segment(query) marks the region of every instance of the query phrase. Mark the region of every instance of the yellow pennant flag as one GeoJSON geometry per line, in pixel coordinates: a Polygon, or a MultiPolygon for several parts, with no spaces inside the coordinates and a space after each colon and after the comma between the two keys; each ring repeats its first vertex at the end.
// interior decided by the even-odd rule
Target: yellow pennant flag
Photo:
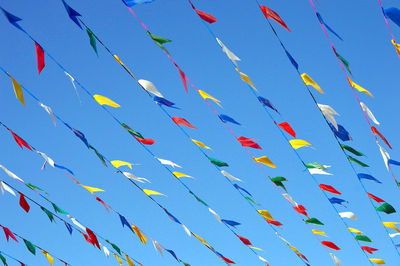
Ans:
{"type": "Polygon", "coordinates": [[[14,90],[16,96],[19,100],[24,106],[25,108],[25,103],[23,95],[22,87],[21,86],[12,76],[7,73],[7,75],[11,78],[14,90]]]}
{"type": "Polygon", "coordinates": [[[190,178],[192,177],[183,173],[177,172],[173,172],[174,176],[178,178],[185,177],[190,177],[190,178]]]}
{"type": "Polygon", "coordinates": [[[124,253],[123,253],[129,266],[135,266],[132,260],[124,253]]]}
{"type": "Polygon", "coordinates": [[[44,255],[48,260],[51,266],[52,266],[54,261],[53,257],[52,257],[48,254],[49,253],[44,250],[42,250],[42,252],[44,255]]]}
{"type": "Polygon", "coordinates": [[[131,170],[132,168],[132,167],[131,163],[123,161],[117,160],[113,160],[112,162],[111,160],[111,164],[115,167],[118,168],[122,166],[128,166],[131,170]]]}
{"type": "Polygon", "coordinates": [[[219,103],[221,102],[217,99],[213,97],[207,93],[201,90],[198,90],[199,94],[204,98],[202,99],[210,99],[212,100],[221,107],[222,107],[219,103]]]}
{"type": "Polygon", "coordinates": [[[326,236],[327,237],[326,233],[323,231],[318,230],[316,229],[312,229],[312,231],[314,234],[323,235],[321,236],[326,236]]]}
{"type": "Polygon", "coordinates": [[[211,151],[211,148],[207,146],[202,142],[192,139],[191,139],[196,145],[206,149],[210,149],[211,151]]]}
{"type": "Polygon", "coordinates": [[[167,196],[163,194],[156,191],[149,190],[147,189],[143,189],[143,192],[147,194],[148,196],[153,195],[158,195],[167,196]]]}
{"type": "Polygon", "coordinates": [[[120,65],[124,66],[124,64],[119,58],[117,55],[113,55],[113,57],[117,60],[120,65]]]}
{"type": "Polygon", "coordinates": [[[304,140],[298,139],[292,139],[294,140],[290,140],[289,142],[294,149],[298,149],[305,146],[311,146],[312,144],[304,140]]]}
{"type": "Polygon", "coordinates": [[[400,44],[395,43],[395,42],[392,38],[392,43],[395,47],[397,53],[400,55],[400,44]]]}
{"type": "Polygon", "coordinates": [[[94,95],[93,98],[101,105],[106,105],[117,108],[121,106],[110,99],[104,96],[98,95],[94,95]]]}
{"type": "Polygon", "coordinates": [[[368,95],[368,96],[375,97],[372,94],[372,93],[365,89],[360,86],[352,81],[349,77],[348,79],[349,81],[352,87],[353,87],[359,91],[364,93],[368,95]]]}
{"type": "Polygon", "coordinates": [[[237,69],[236,69],[239,73],[241,77],[241,79],[254,89],[254,90],[258,92],[258,91],[252,81],[251,81],[250,77],[245,74],[241,72],[237,69]]]}
{"type": "Polygon", "coordinates": [[[211,249],[213,249],[211,247],[204,239],[197,235],[193,233],[192,233],[199,241],[211,249]]]}
{"type": "Polygon", "coordinates": [[[288,244],[286,245],[290,246],[288,247],[297,253],[299,253],[299,250],[295,247],[288,244]]]}
{"type": "Polygon", "coordinates": [[[257,210],[260,214],[262,216],[266,219],[269,220],[274,220],[270,213],[266,210],[257,210]]]}
{"type": "Polygon", "coordinates": [[[309,76],[307,75],[309,74],[303,73],[301,76],[303,80],[306,85],[310,85],[314,87],[316,90],[322,94],[324,94],[324,92],[316,82],[309,76]]]}
{"type": "Polygon", "coordinates": [[[104,190],[98,188],[87,186],[82,185],[80,184],[82,187],[86,189],[92,194],[95,192],[103,192],[104,190]]]}
{"type": "Polygon", "coordinates": [[[385,260],[373,258],[370,258],[369,260],[374,263],[377,264],[381,265],[386,264],[384,261],[385,260]]]}
{"type": "Polygon", "coordinates": [[[120,257],[115,253],[113,253],[113,254],[119,263],[120,265],[121,266],[123,265],[123,263],[120,257]]]}
{"type": "Polygon", "coordinates": [[[396,226],[397,223],[398,225],[398,222],[383,222],[383,224],[384,226],[395,230],[400,233],[400,231],[396,226]]]}
{"type": "Polygon", "coordinates": [[[252,246],[248,246],[249,248],[261,251],[264,251],[260,248],[252,246]]]}
{"type": "Polygon", "coordinates": [[[361,235],[363,233],[357,229],[348,227],[348,230],[351,232],[361,235]]]}
{"type": "Polygon", "coordinates": [[[132,228],[136,234],[137,234],[140,239],[140,241],[144,244],[146,244],[147,240],[147,239],[140,230],[139,228],[132,224],[132,228]]]}
{"type": "Polygon", "coordinates": [[[273,168],[277,168],[271,161],[267,156],[263,156],[258,158],[253,157],[253,159],[257,162],[262,163],[273,168]]]}

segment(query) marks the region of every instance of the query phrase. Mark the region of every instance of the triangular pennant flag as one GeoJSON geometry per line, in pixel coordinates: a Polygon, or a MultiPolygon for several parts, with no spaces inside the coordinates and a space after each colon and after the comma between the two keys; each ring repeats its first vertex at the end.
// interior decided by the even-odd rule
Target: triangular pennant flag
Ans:
{"type": "Polygon", "coordinates": [[[155,0],[123,0],[124,4],[128,6],[129,7],[131,7],[138,4],[146,4],[151,3],[155,0]]]}
{"type": "Polygon", "coordinates": [[[186,119],[178,117],[172,117],[172,119],[177,125],[181,125],[186,126],[191,128],[196,129],[196,127],[192,126],[186,119]]]}
{"type": "Polygon", "coordinates": [[[252,88],[256,91],[258,92],[258,91],[252,81],[249,76],[239,71],[238,71],[242,80],[245,82],[252,88]]]}
{"type": "Polygon", "coordinates": [[[53,266],[54,260],[52,256],[50,256],[50,254],[44,250],[42,250],[42,252],[49,262],[51,266],[53,266]]]}
{"type": "Polygon", "coordinates": [[[271,101],[263,97],[259,96],[260,97],[257,97],[260,103],[264,106],[268,107],[273,110],[279,114],[279,112],[272,103],[271,101]]]}
{"type": "Polygon", "coordinates": [[[372,94],[372,93],[365,89],[360,86],[354,82],[349,78],[348,79],[348,80],[352,87],[353,87],[359,91],[364,93],[371,97],[375,97],[372,94]]]}
{"type": "Polygon", "coordinates": [[[64,0],[62,0],[63,3],[68,14],[68,15],[73,22],[76,23],[82,30],[82,28],[77,17],[80,16],[81,16],[78,12],[73,9],[67,4],[66,3],[64,0]]]}
{"type": "Polygon", "coordinates": [[[334,255],[335,254],[329,253],[333,260],[336,265],[339,266],[342,262],[338,259],[340,258],[338,258],[334,255]]]}
{"type": "Polygon", "coordinates": [[[92,47],[96,54],[97,56],[98,54],[96,40],[97,39],[93,32],[88,28],[86,26],[86,31],[88,35],[91,47],[92,47]]]}
{"type": "Polygon", "coordinates": [[[152,82],[145,80],[142,79],[138,80],[138,82],[145,90],[161,98],[165,98],[164,97],[158,90],[152,82]]]}
{"type": "Polygon", "coordinates": [[[10,13],[2,8],[1,8],[7,19],[11,24],[19,29],[21,29],[21,28],[17,23],[17,22],[22,20],[22,19],[10,13]]]}
{"type": "Polygon", "coordinates": [[[41,207],[42,211],[45,212],[46,216],[47,215],[51,222],[54,221],[54,218],[52,213],[43,207],[41,207]]]}
{"type": "Polygon", "coordinates": [[[400,27],[400,10],[398,8],[394,7],[391,7],[383,10],[386,16],[390,19],[396,24],[400,27]]]}
{"type": "Polygon", "coordinates": [[[101,190],[103,189],[88,186],[80,185],[87,190],[92,194],[94,194],[94,192],[104,192],[104,190],[101,190]]]}
{"type": "Polygon", "coordinates": [[[342,203],[344,203],[348,201],[339,198],[333,197],[328,199],[330,200],[329,201],[333,204],[337,204],[342,205],[342,203]]]}
{"type": "Polygon", "coordinates": [[[121,266],[123,265],[123,263],[120,257],[115,253],[113,253],[114,256],[117,260],[120,265],[121,266]]]}
{"type": "Polygon", "coordinates": [[[327,29],[339,39],[343,41],[343,40],[329,25],[325,23],[320,14],[317,11],[317,16],[319,20],[325,27],[327,29]]]}
{"type": "Polygon", "coordinates": [[[373,126],[371,128],[373,133],[377,135],[387,144],[390,149],[392,149],[391,145],[389,143],[385,137],[373,126]]]}
{"type": "Polygon", "coordinates": [[[93,231],[88,228],[86,228],[86,233],[87,231],[88,235],[92,241],[93,245],[97,246],[99,250],[101,250],[100,245],[96,236],[93,231]]]}
{"type": "Polygon", "coordinates": [[[192,139],[191,139],[197,146],[207,149],[212,149],[210,147],[206,146],[203,142],[192,139]]]}
{"type": "Polygon", "coordinates": [[[176,167],[181,168],[182,168],[182,167],[175,163],[171,161],[159,158],[156,159],[160,162],[160,163],[164,165],[168,165],[174,168],[176,167]]]}
{"type": "Polygon", "coordinates": [[[29,241],[25,239],[23,239],[24,242],[28,250],[34,255],[36,254],[36,246],[29,241]]]}
{"type": "Polygon", "coordinates": [[[274,220],[274,219],[271,215],[267,210],[257,210],[261,216],[267,220],[274,220]]]}
{"type": "Polygon", "coordinates": [[[382,222],[385,227],[393,229],[400,233],[400,230],[395,226],[400,223],[397,222],[382,222]]]}
{"type": "Polygon", "coordinates": [[[177,108],[179,107],[173,106],[176,104],[164,98],[156,96],[154,96],[153,100],[159,104],[159,105],[163,105],[171,108],[179,109],[181,108],[177,108]]]}
{"type": "Polygon", "coordinates": [[[391,41],[394,46],[397,53],[398,54],[400,55],[400,44],[398,44],[392,39],[391,41]]]}
{"type": "Polygon", "coordinates": [[[117,160],[113,160],[112,162],[111,160],[111,164],[115,167],[118,168],[122,166],[128,166],[131,170],[132,168],[132,164],[128,162],[117,160]]]}
{"type": "Polygon", "coordinates": [[[270,178],[272,182],[274,182],[276,185],[282,187],[286,192],[286,189],[283,183],[281,182],[286,181],[287,181],[287,179],[283,177],[279,176],[277,177],[272,177],[270,178]]]}
{"type": "Polygon", "coordinates": [[[368,174],[360,173],[358,174],[357,175],[360,180],[363,179],[365,179],[377,182],[378,183],[383,183],[374,177],[368,174]]]}
{"type": "Polygon", "coordinates": [[[162,45],[165,43],[171,42],[172,41],[163,37],[158,36],[150,33],[149,31],[148,33],[149,35],[157,46],[159,46],[163,51],[169,55],[169,54],[168,50],[162,45]]]}
{"type": "Polygon", "coordinates": [[[223,219],[220,221],[222,222],[233,227],[235,227],[241,224],[242,223],[239,223],[235,221],[223,219]]]}
{"type": "Polygon", "coordinates": [[[309,74],[303,73],[301,76],[303,80],[306,85],[310,85],[314,87],[316,90],[322,94],[324,94],[324,92],[316,82],[309,76],[307,75],[309,74]]]}
{"type": "Polygon", "coordinates": [[[67,214],[69,213],[65,211],[60,208],[55,204],[52,202],[51,203],[56,213],[67,214]]]}
{"type": "Polygon", "coordinates": [[[288,122],[284,122],[276,125],[280,126],[279,127],[295,138],[296,138],[296,134],[295,132],[288,122]]]}
{"type": "Polygon", "coordinates": [[[30,150],[32,151],[32,149],[29,144],[15,133],[12,131],[8,129],[12,134],[14,138],[14,139],[21,148],[22,149],[24,148],[21,146],[24,146],[30,150]]]}
{"type": "Polygon", "coordinates": [[[298,149],[302,147],[308,146],[312,146],[312,144],[304,140],[298,139],[292,139],[294,140],[290,140],[289,142],[294,149],[298,149]]]}
{"type": "Polygon", "coordinates": [[[221,107],[223,106],[220,105],[220,101],[207,93],[201,90],[198,90],[198,92],[202,97],[204,100],[209,99],[210,99],[215,102],[215,103],[221,107]]]}
{"type": "Polygon", "coordinates": [[[129,230],[130,229],[133,233],[134,232],[132,227],[131,226],[131,225],[127,220],[125,217],[120,214],[119,213],[120,220],[122,224],[123,227],[127,226],[129,230]]]}
{"type": "Polygon", "coordinates": [[[329,166],[318,164],[320,163],[314,162],[312,163],[304,163],[305,166],[309,169],[317,169],[326,170],[329,166]]]}
{"type": "Polygon", "coordinates": [[[0,259],[2,262],[4,266],[8,266],[7,262],[5,257],[0,253],[0,259]]]}
{"type": "Polygon", "coordinates": [[[372,241],[369,237],[362,235],[357,235],[355,238],[356,240],[361,241],[368,242],[372,242],[372,241]]]}
{"type": "Polygon", "coordinates": [[[348,227],[348,230],[351,232],[355,233],[359,235],[362,235],[362,232],[357,229],[348,227]]]}
{"type": "Polygon", "coordinates": [[[238,140],[242,145],[242,146],[246,147],[250,147],[256,149],[262,149],[255,141],[254,143],[254,139],[252,139],[241,136],[241,137],[238,138],[238,140]]]}
{"type": "Polygon", "coordinates": [[[232,62],[236,67],[238,67],[237,62],[237,61],[241,61],[242,60],[238,57],[224,45],[220,39],[216,38],[217,42],[218,42],[222,49],[222,50],[232,62]]]}
{"type": "Polygon", "coordinates": [[[106,161],[104,157],[101,153],[96,150],[98,149],[96,149],[90,145],[89,144],[89,148],[93,150],[98,158],[99,158],[104,166],[108,167],[106,161]]]}
{"type": "Polygon", "coordinates": [[[362,250],[363,250],[371,254],[373,254],[373,252],[379,250],[371,247],[365,246],[361,246],[362,250]]]}
{"type": "Polygon", "coordinates": [[[173,173],[176,178],[187,177],[192,178],[192,177],[186,174],[178,172],[173,172],[173,173]]]}
{"type": "Polygon", "coordinates": [[[13,233],[6,227],[2,226],[4,232],[8,243],[10,237],[15,241],[18,243],[19,242],[13,233]]]}
{"type": "Polygon", "coordinates": [[[339,250],[341,249],[332,242],[328,241],[323,241],[321,242],[323,245],[335,250],[339,250]]]}
{"type": "Polygon", "coordinates": [[[154,195],[158,195],[167,196],[163,194],[156,191],[149,190],[147,189],[143,189],[143,192],[149,196],[154,195]]]}
{"type": "Polygon", "coordinates": [[[129,266],[135,266],[133,262],[128,256],[129,255],[127,255],[124,253],[123,253],[127,262],[129,266]]]}
{"type": "Polygon", "coordinates": [[[308,223],[319,225],[325,225],[316,218],[311,218],[306,220],[305,219],[305,223],[309,224],[308,223]]]}
{"type": "Polygon", "coordinates": [[[326,119],[328,119],[331,124],[333,125],[337,132],[339,130],[338,125],[334,117],[334,115],[339,115],[332,107],[328,105],[318,104],[318,106],[321,112],[322,112],[326,119]]]}
{"type": "Polygon", "coordinates": [[[39,75],[45,66],[45,54],[43,49],[39,44],[35,42],[35,46],[37,59],[37,64],[39,75]]]}
{"type": "Polygon", "coordinates": [[[357,156],[364,156],[364,154],[347,145],[341,144],[340,144],[342,148],[352,153],[357,156]]]}
{"type": "Polygon", "coordinates": [[[380,124],[375,117],[371,111],[365,103],[361,102],[360,103],[360,104],[363,110],[373,122],[379,126],[380,124]]]}
{"type": "Polygon", "coordinates": [[[385,202],[380,205],[381,206],[376,207],[377,212],[378,211],[385,212],[387,214],[395,213],[396,211],[393,206],[386,202],[385,202]]]}
{"type": "Polygon", "coordinates": [[[320,184],[319,186],[322,190],[330,192],[334,194],[341,195],[341,193],[331,186],[330,185],[320,184]]]}
{"type": "Polygon", "coordinates": [[[250,241],[248,239],[241,236],[237,235],[239,239],[243,242],[243,244],[250,246],[252,245],[250,241]]]}
{"type": "Polygon", "coordinates": [[[384,200],[372,194],[367,192],[368,197],[376,201],[376,202],[381,203],[385,202],[384,200]]]}
{"type": "Polygon", "coordinates": [[[28,213],[30,209],[30,207],[28,203],[25,198],[25,195],[21,193],[19,193],[20,195],[19,204],[25,211],[26,212],[28,213]]]}
{"type": "Polygon", "coordinates": [[[207,157],[210,161],[213,164],[219,167],[227,167],[229,166],[228,163],[212,158],[208,156],[207,157]]]}
{"type": "Polygon", "coordinates": [[[17,176],[6,168],[4,166],[0,165],[0,168],[10,177],[19,181],[23,183],[25,183],[22,179],[17,176]]]}
{"type": "Polygon", "coordinates": [[[334,49],[334,51],[337,57],[346,68],[348,72],[352,75],[352,73],[350,69],[350,63],[343,57],[334,49]]]}
{"type": "Polygon", "coordinates": [[[125,128],[133,137],[138,138],[144,139],[144,138],[141,133],[140,133],[136,131],[135,131],[129,127],[129,126],[124,123],[121,123],[121,126],[125,128]]]}
{"type": "Polygon", "coordinates": [[[94,95],[93,98],[101,105],[106,105],[117,108],[121,106],[110,99],[104,96],[98,95],[94,95]]]}
{"type": "Polygon", "coordinates": [[[132,228],[133,230],[139,238],[142,243],[145,244],[146,244],[147,240],[147,239],[144,235],[140,230],[139,228],[132,224],[132,228]]]}
{"type": "Polygon", "coordinates": [[[267,156],[263,156],[258,158],[253,157],[253,158],[256,162],[261,163],[273,168],[277,168],[267,156]]]}
{"type": "Polygon", "coordinates": [[[121,251],[119,247],[113,243],[109,242],[111,241],[106,240],[106,242],[110,244],[113,248],[113,249],[119,253],[120,255],[121,253],[121,251]]]}
{"type": "Polygon", "coordinates": [[[220,118],[222,122],[227,123],[225,122],[230,122],[237,125],[241,125],[241,124],[231,117],[227,115],[223,114],[219,115],[219,117],[220,118]]]}
{"type": "Polygon", "coordinates": [[[197,14],[198,14],[200,18],[207,22],[211,24],[217,22],[217,19],[213,16],[209,14],[196,9],[195,10],[197,14]]]}
{"type": "Polygon", "coordinates": [[[277,13],[271,9],[265,6],[261,6],[261,9],[264,15],[267,19],[273,19],[283,27],[290,32],[290,30],[285,23],[277,13]]]}
{"type": "Polygon", "coordinates": [[[51,108],[50,107],[45,105],[41,103],[38,104],[50,115],[50,116],[55,126],[56,126],[56,119],[54,114],[51,108]]]}
{"type": "Polygon", "coordinates": [[[339,214],[342,218],[346,218],[354,220],[358,220],[357,219],[356,215],[352,212],[340,212],[339,214]]]}
{"type": "Polygon", "coordinates": [[[370,166],[358,160],[351,156],[347,156],[349,161],[357,164],[363,167],[368,167],[370,166]]]}
{"type": "Polygon", "coordinates": [[[370,261],[376,264],[380,265],[387,264],[383,261],[385,260],[373,258],[369,258],[370,261]]]}
{"type": "Polygon", "coordinates": [[[323,231],[318,230],[316,229],[312,229],[312,232],[315,234],[321,235],[327,237],[326,233],[323,231]]]}
{"type": "Polygon", "coordinates": [[[233,181],[240,181],[240,182],[243,180],[239,180],[241,179],[235,177],[229,173],[223,170],[221,172],[224,176],[233,181]]]}

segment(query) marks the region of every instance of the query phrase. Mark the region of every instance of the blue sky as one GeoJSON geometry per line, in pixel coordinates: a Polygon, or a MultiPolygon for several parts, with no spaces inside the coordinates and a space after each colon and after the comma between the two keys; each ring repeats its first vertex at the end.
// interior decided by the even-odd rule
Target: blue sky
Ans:
{"type": "MultiPolygon", "coordinates": [[[[157,141],[151,148],[158,157],[171,160],[184,167],[181,171],[197,178],[184,180],[196,194],[206,201],[224,218],[240,222],[238,234],[250,239],[253,245],[265,251],[259,253],[274,265],[299,265],[299,260],[275,237],[273,232],[175,126],[166,117],[140,88],[100,46],[98,58],[90,46],[87,35],[68,19],[61,1],[27,1],[0,1],[1,6],[24,20],[20,24],[78,80],[94,93],[106,96],[120,104],[122,108],[110,110],[120,119],[144,135],[157,141]]],[[[222,101],[223,110],[215,105],[216,109],[235,118],[242,126],[231,126],[237,135],[257,139],[263,150],[251,152],[258,156],[266,155],[277,165],[277,169],[265,168],[270,176],[285,176],[289,181],[285,184],[296,201],[306,206],[311,216],[316,217],[326,224],[322,229],[342,250],[335,253],[345,265],[367,265],[367,260],[330,205],[248,89],[240,80],[230,63],[186,1],[158,1],[150,5],[137,6],[133,9],[153,33],[173,40],[166,47],[196,86],[222,101]]],[[[330,165],[333,176],[316,176],[320,182],[334,186],[350,204],[344,211],[353,211],[359,219],[348,223],[368,235],[375,242],[365,244],[379,249],[374,256],[385,260],[388,265],[399,265],[400,258],[386,234],[360,185],[322,118],[269,28],[255,2],[206,0],[194,3],[198,9],[214,15],[219,21],[211,26],[218,37],[241,59],[240,70],[250,76],[262,95],[272,101],[282,114],[280,121],[289,121],[299,137],[314,144],[313,148],[299,150],[305,161],[316,161],[330,165]]],[[[85,22],[131,69],[138,78],[152,81],[166,98],[176,103],[182,110],[170,110],[173,115],[185,118],[199,129],[187,129],[194,138],[213,148],[208,155],[229,163],[228,172],[245,181],[242,185],[284,226],[277,230],[309,259],[312,265],[331,265],[331,259],[309,230],[203,101],[193,90],[186,94],[177,71],[120,1],[97,1],[96,5],[86,2],[70,0],[69,4],[82,14],[85,22]]],[[[149,179],[151,184],[142,186],[169,195],[156,198],[193,231],[197,233],[223,254],[240,265],[260,265],[260,261],[202,206],[92,100],[80,90],[80,103],[69,80],[51,60],[46,58],[46,66],[41,75],[37,74],[34,44],[3,18],[0,22],[2,41],[0,45],[1,66],[74,127],[85,133],[90,143],[110,159],[117,159],[139,164],[131,170],[135,175],[149,179]]],[[[180,226],[170,221],[159,208],[111,168],[105,168],[93,153],[88,151],[78,138],[60,124],[54,127],[48,115],[26,94],[26,109],[15,98],[10,79],[2,73],[0,77],[1,120],[35,147],[51,156],[55,161],[72,169],[82,184],[102,188],[107,191],[99,195],[150,236],[177,253],[180,258],[192,265],[216,265],[222,262],[195,239],[187,236],[180,226]]],[[[398,190],[386,170],[362,113],[308,1],[261,2],[278,12],[292,31],[288,32],[274,23],[282,39],[299,64],[324,90],[326,94],[317,96],[319,103],[331,105],[340,115],[337,119],[351,134],[353,141],[348,144],[368,155],[361,159],[370,165],[369,172],[381,180],[384,184],[366,183],[367,189],[399,209],[398,190]]],[[[337,51],[350,62],[354,81],[372,92],[375,98],[359,95],[383,125],[379,129],[395,148],[390,153],[394,159],[400,158],[397,120],[399,94],[395,85],[399,64],[377,1],[320,1],[320,12],[325,21],[343,37],[344,43],[333,37],[337,51]]],[[[173,265],[177,263],[168,255],[162,257],[156,253],[150,243],[144,245],[128,230],[122,227],[117,216],[108,214],[90,195],[55,169],[41,170],[42,160],[36,154],[19,148],[8,133],[2,129],[0,163],[26,181],[37,185],[49,192],[49,198],[95,232],[117,244],[131,256],[146,265],[173,265]]],[[[62,223],[50,224],[44,213],[33,205],[28,215],[18,205],[18,199],[6,194],[0,202],[1,224],[73,265],[117,265],[115,258],[106,259],[104,254],[87,244],[77,232],[70,236],[62,223]]],[[[1,237],[1,249],[30,265],[46,265],[43,254],[31,255],[22,244],[8,243],[1,237]]],[[[47,203],[2,173],[1,178],[49,208],[47,203]]],[[[385,221],[399,221],[399,214],[383,215],[385,221]]],[[[384,1],[385,7],[395,6],[397,1],[384,1]]],[[[395,36],[400,36],[400,30],[391,23],[395,36]]]]}

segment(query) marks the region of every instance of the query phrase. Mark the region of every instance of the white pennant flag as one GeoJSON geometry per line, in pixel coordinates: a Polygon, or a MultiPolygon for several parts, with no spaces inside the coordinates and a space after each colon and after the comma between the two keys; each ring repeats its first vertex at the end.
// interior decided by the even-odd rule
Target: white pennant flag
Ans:
{"type": "Polygon", "coordinates": [[[145,80],[142,79],[138,80],[138,82],[145,90],[159,97],[164,98],[164,97],[158,90],[152,82],[145,80]]]}
{"type": "Polygon", "coordinates": [[[176,167],[181,168],[182,168],[182,167],[175,163],[171,161],[159,158],[156,157],[156,159],[160,161],[160,163],[164,165],[168,165],[174,168],[176,167]]]}
{"type": "Polygon", "coordinates": [[[333,253],[329,253],[333,260],[336,265],[340,265],[338,264],[342,263],[339,258],[336,257],[333,253]]]}
{"type": "Polygon", "coordinates": [[[16,196],[15,192],[8,186],[2,181],[0,181],[0,187],[2,194],[3,195],[4,195],[4,191],[6,191],[13,195],[14,196],[16,196]]]}
{"type": "Polygon", "coordinates": [[[332,174],[324,171],[324,170],[316,168],[311,168],[307,170],[312,174],[328,175],[334,175],[332,174]]]}
{"type": "Polygon", "coordinates": [[[336,129],[337,130],[338,130],[338,126],[336,121],[334,117],[334,115],[339,115],[332,107],[328,105],[318,104],[318,106],[323,114],[331,123],[336,129]]]}
{"type": "Polygon", "coordinates": [[[291,196],[289,194],[285,193],[283,194],[282,194],[287,200],[295,206],[298,206],[297,202],[295,202],[291,196]]]}
{"type": "Polygon", "coordinates": [[[123,175],[129,179],[132,179],[139,182],[144,183],[144,181],[149,182],[147,183],[151,183],[148,179],[140,177],[137,177],[131,173],[127,172],[122,172],[123,175]]]}
{"type": "Polygon", "coordinates": [[[0,168],[3,169],[6,174],[10,177],[19,181],[23,183],[25,183],[22,179],[17,176],[6,168],[4,166],[0,165],[0,168]]]}
{"type": "Polygon", "coordinates": [[[216,217],[216,219],[220,222],[221,222],[221,218],[220,217],[215,211],[210,208],[207,209],[216,217]]]}
{"type": "Polygon", "coordinates": [[[55,162],[49,157],[44,153],[43,153],[39,151],[36,152],[39,153],[46,161],[47,162],[54,168],[55,166],[55,162]]]}
{"type": "Polygon", "coordinates": [[[367,106],[365,103],[361,102],[360,103],[360,104],[363,110],[373,122],[379,126],[380,126],[380,124],[375,117],[371,111],[367,106]]]}
{"type": "Polygon", "coordinates": [[[187,227],[183,224],[182,225],[182,226],[185,231],[188,235],[190,237],[191,237],[191,233],[187,227]]]}
{"type": "Polygon", "coordinates": [[[86,231],[86,227],[85,227],[81,224],[73,217],[71,215],[67,215],[75,225],[84,231],[86,231]]]}
{"type": "Polygon", "coordinates": [[[265,263],[266,263],[266,265],[270,266],[271,265],[267,260],[260,256],[258,256],[259,259],[265,263]]]}
{"type": "Polygon", "coordinates": [[[108,247],[106,247],[100,243],[98,244],[100,244],[102,248],[104,253],[105,253],[106,257],[109,258],[110,252],[107,248],[108,247]]]}
{"type": "Polygon", "coordinates": [[[153,245],[157,252],[158,251],[161,255],[162,257],[163,255],[162,249],[160,245],[157,241],[153,240],[152,241],[153,245]]]}
{"type": "Polygon", "coordinates": [[[388,152],[377,142],[378,147],[379,145],[380,152],[382,156],[385,163],[385,165],[387,169],[388,170],[389,170],[389,166],[388,161],[390,158],[390,156],[388,152]]]}
{"type": "Polygon", "coordinates": [[[39,102],[39,104],[50,116],[55,126],[56,126],[56,119],[52,110],[50,107],[43,104],[39,102]]]}
{"type": "Polygon", "coordinates": [[[75,79],[68,73],[64,71],[64,72],[70,79],[75,90],[77,96],[80,102],[81,102],[77,88],[75,84],[75,79]]]}
{"type": "Polygon", "coordinates": [[[221,172],[223,175],[231,180],[235,181],[239,181],[242,182],[242,180],[238,178],[235,177],[227,172],[223,170],[221,172]]]}
{"type": "Polygon", "coordinates": [[[242,60],[238,57],[232,52],[217,38],[216,39],[217,41],[221,47],[223,52],[225,53],[230,60],[234,63],[237,68],[238,66],[236,61],[240,61],[242,60]]]}
{"type": "Polygon", "coordinates": [[[391,236],[389,237],[393,238],[400,235],[400,233],[393,233],[388,235],[391,236]]]}

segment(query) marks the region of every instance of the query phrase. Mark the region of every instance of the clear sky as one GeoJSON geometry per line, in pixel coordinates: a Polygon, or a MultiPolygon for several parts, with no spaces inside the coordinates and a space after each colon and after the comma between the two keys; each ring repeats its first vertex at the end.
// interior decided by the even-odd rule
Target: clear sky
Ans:
{"type": "MultiPolygon", "coordinates": [[[[91,47],[86,32],[81,30],[68,18],[61,1],[3,1],[1,6],[24,20],[19,23],[78,80],[93,93],[106,96],[120,104],[122,108],[110,110],[120,119],[145,136],[158,141],[150,148],[158,157],[171,160],[182,166],[181,171],[196,178],[183,180],[190,188],[224,218],[240,222],[237,233],[249,239],[253,245],[264,250],[258,253],[275,265],[301,265],[299,261],[238,193],[105,51],[99,44],[97,57],[91,47]]],[[[242,126],[231,125],[236,135],[257,139],[263,151],[251,151],[256,156],[266,155],[277,165],[277,169],[264,168],[270,176],[283,176],[290,180],[284,184],[296,201],[306,207],[310,215],[322,221],[326,226],[314,228],[324,231],[341,250],[334,252],[345,265],[358,266],[368,265],[366,258],[330,205],[247,87],[240,79],[225,55],[186,1],[158,1],[152,4],[138,6],[133,9],[153,33],[172,40],[166,47],[196,86],[222,101],[223,110],[214,104],[217,111],[234,117],[242,126]]],[[[339,211],[352,211],[358,216],[358,221],[348,220],[350,226],[358,229],[373,239],[373,243],[360,243],[379,249],[372,257],[384,259],[388,265],[400,265],[400,258],[386,234],[359,183],[321,116],[286,57],[254,1],[220,1],[205,0],[193,2],[198,9],[214,15],[219,21],[211,26],[219,38],[242,60],[239,64],[241,71],[249,75],[262,95],[272,101],[282,115],[278,121],[291,123],[299,138],[314,143],[313,147],[299,150],[305,161],[331,165],[332,176],[316,176],[320,182],[334,186],[350,204],[339,211]]],[[[175,103],[181,110],[168,109],[172,115],[185,118],[199,129],[187,129],[193,138],[213,148],[207,155],[229,163],[228,172],[244,181],[241,185],[253,194],[253,198],[283,224],[278,231],[308,258],[312,265],[333,265],[332,260],[299,217],[195,91],[191,88],[187,96],[177,71],[160,49],[155,45],[121,1],[85,1],[69,0],[69,4],[81,13],[85,22],[131,69],[138,78],[152,81],[167,99],[175,103]]],[[[90,143],[108,158],[136,163],[131,172],[152,182],[142,186],[169,196],[156,198],[189,228],[238,265],[263,265],[256,257],[200,204],[128,134],[90,98],[81,90],[79,100],[69,79],[48,57],[42,75],[37,74],[35,44],[2,17],[0,21],[0,65],[72,126],[85,134],[90,143]]],[[[10,79],[1,72],[0,77],[1,121],[35,147],[75,172],[76,177],[82,184],[104,189],[100,196],[146,233],[192,265],[217,265],[223,263],[193,237],[189,238],[178,224],[174,223],[153,203],[111,167],[105,168],[94,154],[59,122],[55,128],[50,118],[31,97],[25,93],[26,109],[15,98],[10,79]]],[[[260,1],[278,12],[292,31],[288,32],[273,22],[284,43],[300,65],[301,71],[307,72],[326,92],[316,96],[319,103],[331,105],[340,115],[337,119],[351,134],[353,141],[346,143],[366,154],[361,160],[371,166],[368,171],[384,183],[365,183],[368,190],[400,210],[399,192],[384,165],[372,135],[343,73],[307,0],[295,1],[260,1]]],[[[375,98],[359,94],[381,123],[379,129],[395,149],[389,152],[394,159],[400,159],[398,131],[399,95],[397,81],[400,62],[395,52],[377,0],[333,1],[319,0],[319,9],[325,21],[343,37],[343,42],[332,36],[337,51],[350,62],[354,81],[372,92],[375,98]]],[[[49,167],[42,171],[42,158],[29,151],[20,149],[6,130],[0,129],[0,163],[23,179],[46,190],[50,199],[95,232],[115,243],[132,257],[147,265],[176,265],[176,261],[166,253],[162,258],[149,242],[145,246],[126,228],[122,228],[118,215],[110,214],[84,190],[56,170],[49,167]]],[[[46,215],[32,203],[28,215],[18,205],[18,199],[6,194],[0,201],[0,223],[34,243],[74,265],[119,265],[114,258],[106,259],[103,253],[89,245],[76,230],[71,237],[62,222],[50,223],[46,215]]],[[[6,242],[5,237],[0,235],[0,249],[30,265],[47,265],[42,253],[32,256],[22,243],[6,242]]],[[[0,178],[50,209],[48,204],[21,184],[1,173],[0,178]]],[[[383,215],[384,221],[400,221],[399,214],[383,215]]],[[[384,0],[385,7],[398,6],[398,1],[384,0]]],[[[395,36],[400,39],[400,30],[391,22],[395,36]]],[[[393,169],[400,177],[400,169],[393,169]]],[[[9,259],[9,265],[18,265],[9,259]]]]}

